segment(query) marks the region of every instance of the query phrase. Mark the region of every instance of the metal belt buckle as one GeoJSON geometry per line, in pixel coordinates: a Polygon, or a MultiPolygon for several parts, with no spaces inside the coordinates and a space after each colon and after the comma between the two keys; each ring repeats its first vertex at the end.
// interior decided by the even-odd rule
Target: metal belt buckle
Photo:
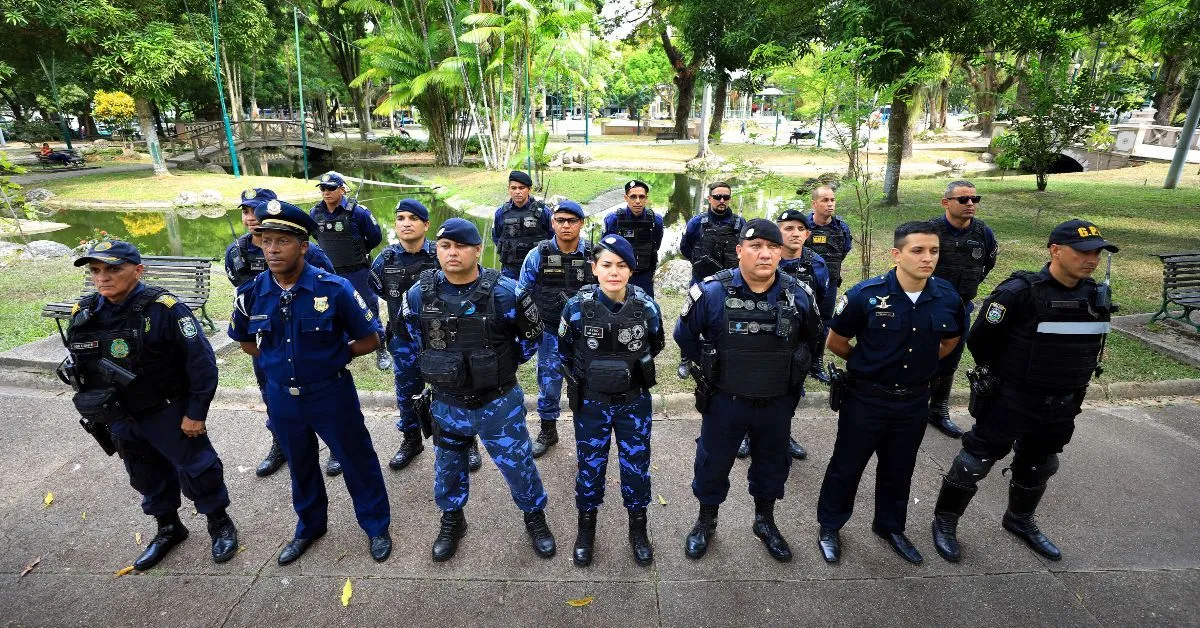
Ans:
{"type": "Polygon", "coordinates": [[[298,387],[290,387],[289,386],[288,391],[292,396],[299,396],[302,390],[298,387]]]}

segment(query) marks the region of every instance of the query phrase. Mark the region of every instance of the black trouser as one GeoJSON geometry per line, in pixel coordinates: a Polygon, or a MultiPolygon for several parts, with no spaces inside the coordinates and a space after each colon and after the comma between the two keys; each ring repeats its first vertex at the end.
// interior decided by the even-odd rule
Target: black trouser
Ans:
{"type": "Polygon", "coordinates": [[[725,501],[730,486],[729,477],[739,445],[746,434],[751,433],[751,463],[748,471],[749,493],[756,498],[782,499],[791,461],[788,446],[792,414],[798,402],[795,395],[783,395],[762,403],[753,403],[735,398],[720,391],[711,400],[707,411],[702,416],[701,436],[696,440],[697,446],[692,491],[702,505],[718,505],[725,501]]]}
{"type": "Polygon", "coordinates": [[[837,530],[842,528],[851,516],[861,476],[873,454],[878,456],[875,495],[875,526],[885,532],[904,532],[912,476],[920,443],[924,435],[929,393],[902,400],[884,399],[851,392],[843,402],[840,410],[837,436],[821,489],[818,505],[818,520],[821,526],[837,530]]]}
{"type": "Polygon", "coordinates": [[[1051,456],[1062,452],[1071,439],[1075,428],[1074,419],[1080,412],[1080,399],[1073,396],[1066,396],[1050,399],[1023,394],[1005,386],[999,392],[980,417],[976,417],[976,423],[962,438],[964,450],[981,459],[999,460],[1013,450],[1023,463],[1038,465],[1043,463],[1051,456]]]}

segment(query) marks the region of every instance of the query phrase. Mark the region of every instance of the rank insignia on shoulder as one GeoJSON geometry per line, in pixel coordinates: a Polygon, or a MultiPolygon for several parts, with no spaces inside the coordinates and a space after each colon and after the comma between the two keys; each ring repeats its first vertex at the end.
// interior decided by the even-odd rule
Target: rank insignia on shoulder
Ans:
{"type": "Polygon", "coordinates": [[[560,323],[558,331],[558,336],[563,337],[567,334],[569,327],[566,319],[560,319],[560,323]]]}
{"type": "Polygon", "coordinates": [[[75,303],[72,307],[71,314],[73,317],[80,309],[80,305],[79,303],[75,303]]]}
{"type": "Polygon", "coordinates": [[[174,307],[178,302],[176,298],[168,294],[164,294],[159,296],[156,300],[156,302],[160,303],[169,308],[174,307]]]}
{"type": "Polygon", "coordinates": [[[328,301],[328,297],[315,297],[313,301],[313,307],[316,312],[324,312],[328,309],[329,305],[328,301]]]}
{"type": "Polygon", "coordinates": [[[834,314],[837,315],[841,313],[846,307],[848,303],[848,297],[844,294],[837,299],[834,309],[834,314]]]}
{"type": "Polygon", "coordinates": [[[187,316],[189,317],[180,318],[178,322],[181,332],[185,338],[190,339],[195,338],[198,334],[198,330],[194,318],[187,316]]]}
{"type": "Polygon", "coordinates": [[[1006,312],[1005,306],[999,303],[994,302],[990,304],[988,309],[985,314],[985,319],[988,323],[995,324],[1001,322],[1006,312]]]}

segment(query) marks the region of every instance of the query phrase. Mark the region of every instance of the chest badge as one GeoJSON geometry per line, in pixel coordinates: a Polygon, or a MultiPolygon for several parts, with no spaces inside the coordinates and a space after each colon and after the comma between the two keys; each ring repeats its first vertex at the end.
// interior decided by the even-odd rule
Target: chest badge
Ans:
{"type": "Polygon", "coordinates": [[[1001,304],[993,302],[989,306],[988,310],[985,314],[985,319],[988,323],[995,324],[1001,322],[1006,312],[1005,306],[1001,304]]]}
{"type": "Polygon", "coordinates": [[[127,342],[123,339],[118,338],[112,341],[109,348],[110,355],[115,358],[124,358],[128,356],[130,352],[130,348],[127,342]]]}
{"type": "Polygon", "coordinates": [[[336,222],[332,224],[335,231],[340,232],[344,230],[344,224],[341,222],[336,222]]]}
{"type": "Polygon", "coordinates": [[[324,312],[328,310],[329,306],[328,297],[315,297],[313,301],[313,307],[316,312],[324,312]]]}
{"type": "Polygon", "coordinates": [[[879,296],[876,308],[880,310],[885,310],[890,308],[888,301],[891,295],[879,296]]]}
{"type": "Polygon", "coordinates": [[[980,260],[983,256],[983,248],[973,248],[971,252],[972,259],[980,260]]]}

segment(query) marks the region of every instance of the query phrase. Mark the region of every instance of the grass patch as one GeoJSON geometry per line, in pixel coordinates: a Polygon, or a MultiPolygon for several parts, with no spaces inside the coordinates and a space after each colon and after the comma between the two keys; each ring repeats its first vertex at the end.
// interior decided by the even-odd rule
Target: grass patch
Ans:
{"type": "Polygon", "coordinates": [[[166,177],[157,177],[150,170],[140,171],[129,172],[99,172],[91,175],[38,182],[33,186],[46,188],[62,199],[85,201],[170,202],[182,191],[199,192],[206,189],[212,189],[221,193],[224,198],[232,200],[238,199],[243,190],[253,187],[266,187],[274,190],[285,199],[302,196],[316,198],[313,186],[302,179],[283,177],[247,176],[236,178],[231,175],[223,175],[194,171],[177,171],[166,177]]]}
{"type": "MultiPolygon", "coordinates": [[[[497,206],[507,199],[507,173],[476,168],[418,166],[404,168],[403,173],[429,183],[446,187],[451,194],[478,204],[497,206]]],[[[552,171],[547,173],[546,178],[549,194],[562,195],[579,202],[586,202],[607,190],[624,184],[627,179],[620,173],[597,171],[552,171]]]]}

